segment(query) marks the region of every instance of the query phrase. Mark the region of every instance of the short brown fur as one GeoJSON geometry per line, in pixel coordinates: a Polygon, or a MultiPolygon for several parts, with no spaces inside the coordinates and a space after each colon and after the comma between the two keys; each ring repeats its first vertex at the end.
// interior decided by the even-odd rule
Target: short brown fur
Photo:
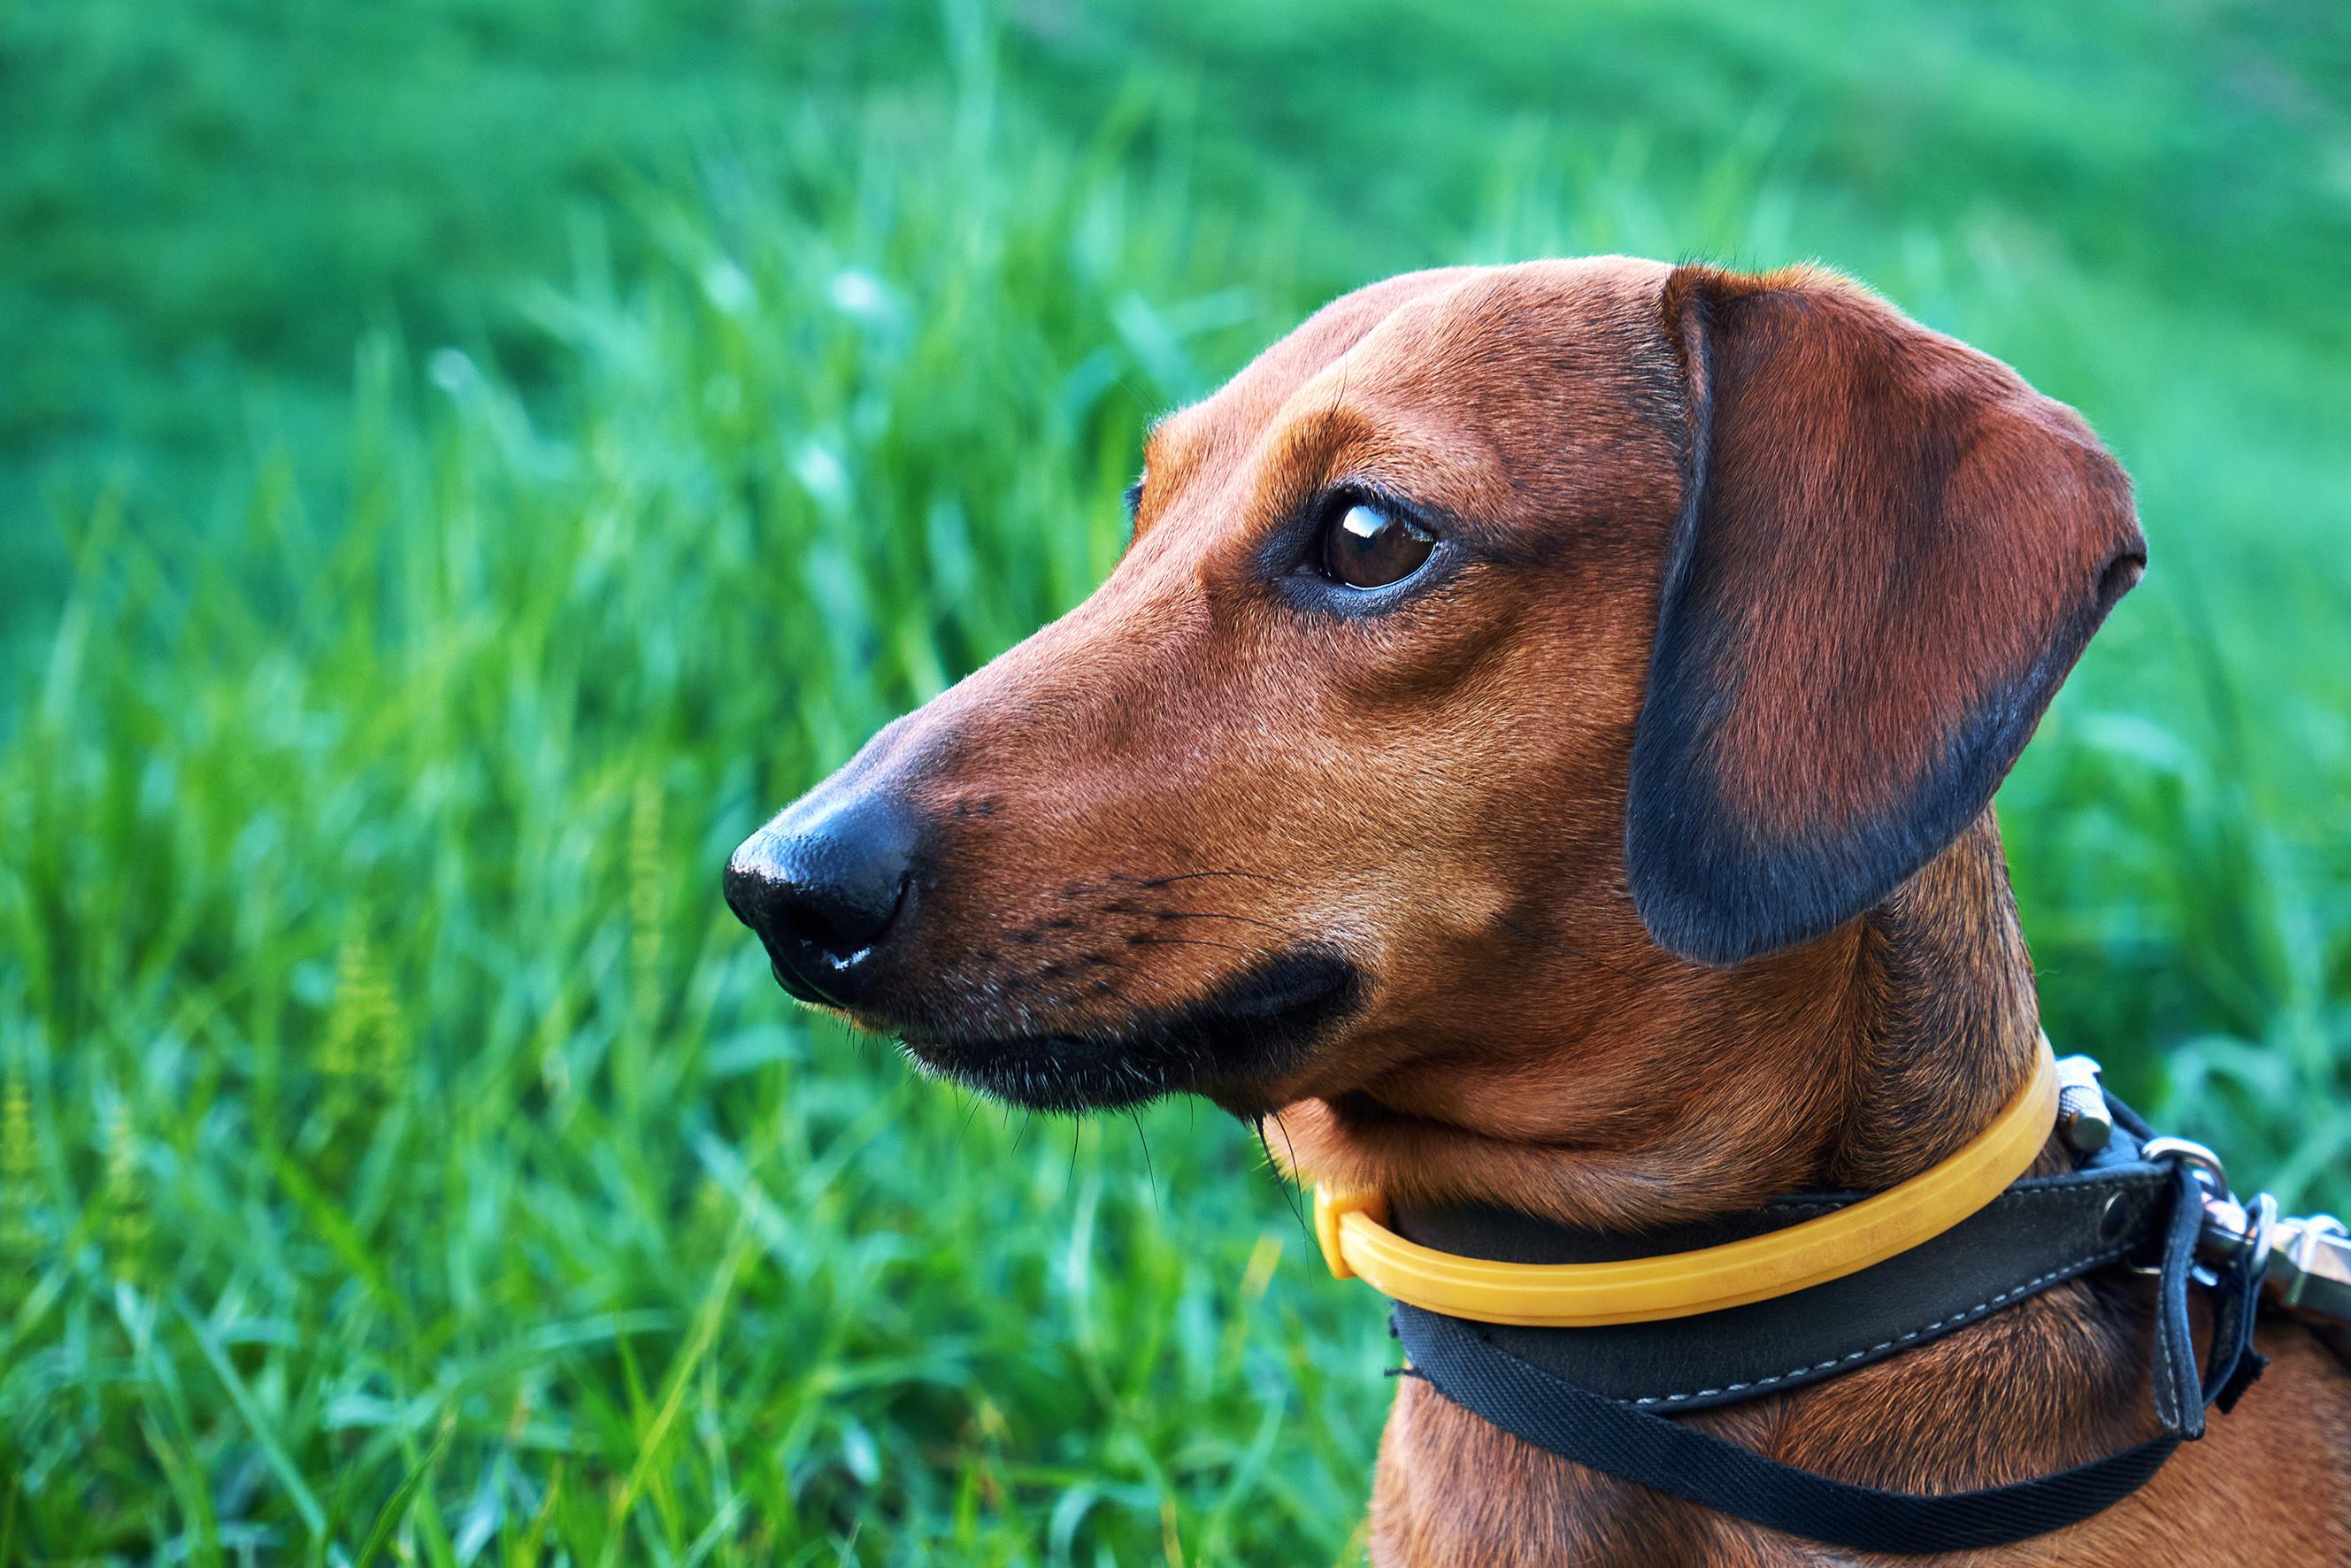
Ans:
{"type": "MultiPolygon", "coordinates": [[[[2079,420],[1997,365],[1828,274],[1735,275],[1605,258],[1408,275],[1341,298],[1151,438],[1134,547],[1091,601],[876,739],[826,791],[896,790],[930,822],[930,867],[858,1018],[948,1072],[1023,1063],[1000,1091],[1047,1094],[1064,1058],[1114,1061],[1139,1020],[1195,1005],[1268,956],[1310,942],[1344,956],[1357,987],[1308,1041],[1262,1058],[1204,1049],[1178,1082],[1261,1124],[1277,1157],[1299,1176],[1418,1197],[1489,1199],[1582,1227],[1633,1227],[1726,1212],[1803,1186],[1885,1186],[1936,1161],[1980,1128],[2028,1071],[2037,1022],[2034,986],[1987,798],[2090,631],[2138,570],[2127,484],[2079,420]],[[1405,496],[1459,546],[1442,580],[1375,617],[1321,611],[1275,584],[1299,517],[1348,484],[1405,496]],[[1645,865],[1627,801],[1646,789],[1670,821],[1729,822],[1721,852],[1824,893],[1801,939],[1747,940],[1778,907],[1713,906],[1721,868],[1645,865]],[[1677,711],[1652,678],[1677,658],[1677,711]]],[[[1779,1458],[1855,1481],[1941,1491],[2040,1474],[2131,1443],[2148,1430],[2147,1292],[2119,1272],[2064,1286],[1938,1342],[1823,1385],[1687,1418],[1779,1458]]],[[[1382,1448],[1374,1509],[1374,1559],[1404,1563],[1802,1563],[1856,1560],[1605,1479],[1527,1447],[1405,1379],[1382,1448]]],[[[2138,1564],[2199,1550],[2244,1563],[2351,1562],[2351,1376],[2298,1325],[2263,1327],[2269,1375],[2139,1494],[2080,1526],[1967,1562],[2138,1564]]]]}

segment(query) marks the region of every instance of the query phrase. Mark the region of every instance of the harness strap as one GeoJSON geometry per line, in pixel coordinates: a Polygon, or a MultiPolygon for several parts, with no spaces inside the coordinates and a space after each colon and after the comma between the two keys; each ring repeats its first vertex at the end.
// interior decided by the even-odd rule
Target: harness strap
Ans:
{"type": "Polygon", "coordinates": [[[1591,1468],[1790,1534],[1859,1550],[1895,1553],[1943,1552],[1992,1546],[2029,1538],[2088,1518],[2140,1488],[2183,1440],[2201,1437],[2205,1406],[2218,1401],[2225,1412],[2262,1364],[2251,1344],[2259,1282],[2258,1269],[2231,1264],[2214,1282],[2211,1354],[2199,1373],[2186,1301],[2202,1211],[2196,1177],[2185,1165],[2175,1165],[2158,1273],[2153,1385],[2160,1435],[2139,1445],[2055,1474],[1980,1490],[1935,1495],[1904,1493],[1842,1482],[1794,1467],[1562,1380],[1491,1343],[1484,1325],[1400,1306],[1394,1322],[1416,1373],[1447,1398],[1527,1442],[1591,1468]]]}

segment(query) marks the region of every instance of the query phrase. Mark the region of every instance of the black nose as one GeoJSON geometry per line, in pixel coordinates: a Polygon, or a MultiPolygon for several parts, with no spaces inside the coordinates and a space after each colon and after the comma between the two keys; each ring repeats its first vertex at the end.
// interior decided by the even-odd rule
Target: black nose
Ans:
{"type": "Polygon", "coordinates": [[[729,862],[723,882],[727,904],[765,945],[779,984],[802,999],[846,1006],[855,1001],[875,967],[873,957],[903,912],[914,865],[916,823],[909,809],[883,796],[865,794],[842,804],[806,802],[787,810],[741,846],[729,862]]]}

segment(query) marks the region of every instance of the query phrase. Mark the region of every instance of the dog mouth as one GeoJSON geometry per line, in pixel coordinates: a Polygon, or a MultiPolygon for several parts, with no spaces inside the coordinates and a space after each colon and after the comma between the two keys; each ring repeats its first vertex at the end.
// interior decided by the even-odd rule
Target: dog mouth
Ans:
{"type": "Polygon", "coordinates": [[[1332,949],[1310,946],[1261,959],[1190,1004],[1132,1012],[1118,1019],[1066,1030],[986,1034],[939,1030],[900,1030],[902,1046],[923,1071],[1027,1109],[1062,1113],[1123,1109],[1185,1091],[1203,1093],[1236,1114],[1251,1115],[1272,1108],[1261,1088],[1294,1069],[1313,1041],[1358,1006],[1364,985],[1356,965],[1332,949]]]}

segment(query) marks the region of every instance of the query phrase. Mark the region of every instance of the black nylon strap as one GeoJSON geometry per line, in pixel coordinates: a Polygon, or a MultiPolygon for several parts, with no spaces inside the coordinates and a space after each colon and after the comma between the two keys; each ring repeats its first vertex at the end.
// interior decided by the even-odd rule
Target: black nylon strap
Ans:
{"type": "Polygon", "coordinates": [[[2194,1176],[2184,1166],[2174,1166],[2159,1277],[2154,1399],[2164,1433],[2147,1442],[2056,1474],[1991,1489],[1940,1495],[1908,1494],[1841,1482],[1776,1460],[1573,1385],[1494,1345],[1479,1325],[1398,1305],[1395,1322],[1415,1371],[1447,1398],[1540,1448],[1604,1472],[1797,1536],[1865,1551],[1901,1553],[1964,1550],[2016,1542],[2089,1518],[2135,1490],[2158,1470],[2181,1440],[2201,1435],[2204,1406],[2219,1398],[2226,1408],[2259,1368],[2251,1343],[2258,1269],[2231,1268],[2215,1285],[2211,1364],[2199,1376],[2189,1335],[2187,1298],[2202,1207],[2194,1176]]]}
{"type": "Polygon", "coordinates": [[[1796,1536],[1867,1551],[1923,1553],[2012,1542],[2088,1518],[2137,1489],[2161,1466],[2180,1439],[2166,1436],[2074,1469],[2003,1488],[1938,1496],[1906,1494],[1843,1483],[1761,1456],[1750,1450],[1574,1386],[1482,1343],[1464,1322],[1425,1313],[1402,1334],[1414,1365],[1439,1392],[1493,1424],[1565,1458],[1796,1536]]]}

